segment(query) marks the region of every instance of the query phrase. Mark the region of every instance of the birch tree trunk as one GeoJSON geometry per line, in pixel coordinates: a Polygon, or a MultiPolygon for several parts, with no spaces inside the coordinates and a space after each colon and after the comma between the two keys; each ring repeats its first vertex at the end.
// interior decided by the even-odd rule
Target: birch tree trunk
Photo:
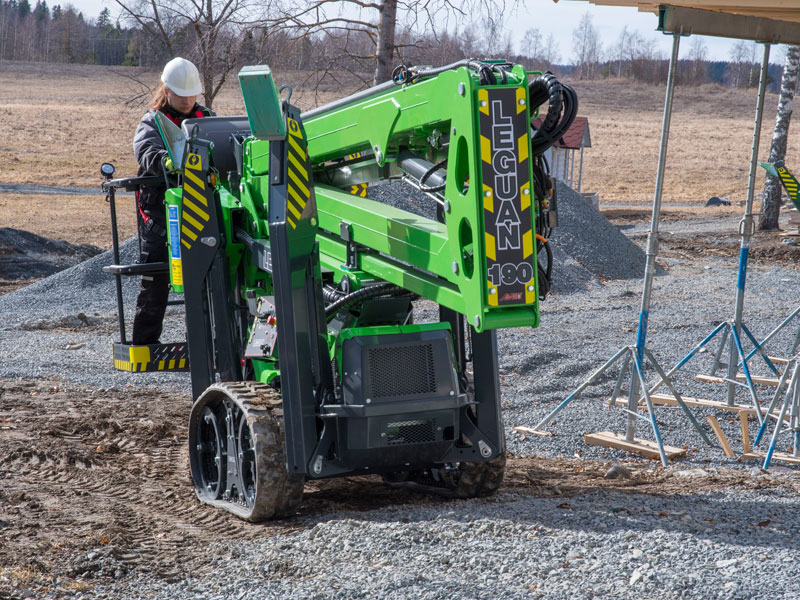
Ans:
{"type": "MultiPolygon", "coordinates": [[[[793,108],[793,100],[797,86],[798,74],[800,63],[800,46],[790,46],[787,52],[785,61],[775,127],[770,147],[769,162],[774,162],[784,159],[786,151],[788,134],[793,108]]],[[[761,214],[758,225],[759,230],[777,230],[780,211],[780,200],[782,191],[779,179],[767,174],[763,197],[761,214]]]]}
{"type": "Polygon", "coordinates": [[[380,7],[380,14],[377,47],[377,61],[373,84],[375,85],[387,81],[391,78],[394,47],[397,7],[397,0],[383,0],[380,7]]]}

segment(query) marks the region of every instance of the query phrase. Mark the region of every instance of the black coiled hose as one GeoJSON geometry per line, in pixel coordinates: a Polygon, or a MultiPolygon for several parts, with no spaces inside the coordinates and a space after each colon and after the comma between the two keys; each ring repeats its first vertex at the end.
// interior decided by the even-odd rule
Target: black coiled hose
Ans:
{"type": "Polygon", "coordinates": [[[324,286],[322,289],[322,293],[324,302],[328,303],[332,303],[337,301],[346,295],[345,292],[342,291],[329,286],[324,286]]]}
{"type": "Polygon", "coordinates": [[[383,283],[362,288],[346,295],[334,301],[325,308],[326,317],[330,317],[342,310],[354,304],[373,298],[384,295],[394,295],[407,292],[403,289],[389,282],[383,283]]]}
{"type": "Polygon", "coordinates": [[[578,106],[577,95],[572,87],[559,81],[552,73],[545,73],[531,81],[529,85],[530,106],[532,112],[546,101],[549,103],[548,110],[541,127],[534,134],[531,141],[532,155],[539,155],[543,153],[559,140],[572,124],[577,114],[578,106]]]}
{"type": "Polygon", "coordinates": [[[540,242],[537,251],[538,258],[541,258],[543,249],[547,260],[545,267],[538,261],[538,293],[541,300],[545,299],[551,288],[552,284],[552,276],[553,258],[552,249],[548,241],[540,242]]]}

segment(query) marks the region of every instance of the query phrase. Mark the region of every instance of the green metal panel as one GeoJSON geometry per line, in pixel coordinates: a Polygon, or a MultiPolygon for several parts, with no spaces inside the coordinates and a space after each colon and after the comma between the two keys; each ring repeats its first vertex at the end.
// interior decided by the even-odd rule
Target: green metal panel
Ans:
{"type": "Polygon", "coordinates": [[[263,140],[276,140],[285,138],[287,132],[279,97],[270,68],[266,65],[261,66],[249,66],[243,67],[238,76],[252,134],[256,137],[263,140]]]}

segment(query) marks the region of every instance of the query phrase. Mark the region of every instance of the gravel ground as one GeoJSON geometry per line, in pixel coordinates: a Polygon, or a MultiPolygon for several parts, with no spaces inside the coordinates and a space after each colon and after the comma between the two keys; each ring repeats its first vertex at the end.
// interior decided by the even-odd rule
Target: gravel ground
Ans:
{"type": "MultiPolygon", "coordinates": [[[[671,495],[594,491],[564,500],[503,493],[489,500],[405,505],[295,519],[284,535],[253,541],[235,539],[207,547],[208,567],[172,583],[142,573],[97,585],[89,597],[128,598],[736,598],[797,598],[799,518],[795,469],[777,466],[767,474],[705,445],[679,410],[659,407],[657,414],[665,444],[689,448],[689,456],[668,468],[676,477],[711,476],[720,468],[748,469],[753,481],[771,480],[773,489],[732,489],[671,495]]],[[[625,414],[600,402],[609,395],[618,371],[610,372],[576,399],[548,427],[551,437],[514,434],[513,425],[533,426],[617,351],[634,343],[642,283],[632,277],[643,264],[643,252],[583,203],[565,201],[562,193],[562,229],[553,236],[556,248],[555,291],[542,304],[541,327],[499,332],[503,400],[509,450],[516,454],[593,458],[609,462],[624,460],[635,469],[660,471],[658,464],[583,443],[582,434],[602,430],[623,431],[625,414]]],[[[187,377],[179,374],[136,376],[111,370],[111,343],[117,335],[113,280],[99,269],[111,259],[105,254],[0,298],[0,378],[53,378],[99,387],[149,386],[165,391],[188,392],[187,377]]],[[[664,259],[654,286],[647,345],[664,367],[670,367],[720,322],[732,318],[737,265],[729,259],[699,257],[693,261],[664,259]]],[[[797,305],[795,268],[750,265],[744,320],[759,340],[797,305]]],[[[691,376],[708,368],[708,353],[693,361],[676,380],[681,393],[690,396],[723,400],[723,388],[696,383],[691,376]]],[[[742,452],[737,419],[716,414],[737,453],[742,452]]],[[[171,309],[164,341],[181,340],[182,318],[179,309],[171,309]]],[[[705,236],[735,232],[735,219],[705,223],[705,236]]],[[[772,343],[771,353],[784,354],[796,330],[794,325],[772,343]]],[[[137,286],[130,280],[124,290],[130,308],[137,286]]],[[[644,421],[636,431],[642,438],[653,438],[644,421]]],[[[123,248],[131,261],[136,242],[129,240],[123,248]]]]}
{"type": "Polygon", "coordinates": [[[796,580],[799,575],[797,500],[785,489],[704,493],[667,497],[599,491],[566,500],[507,494],[482,502],[452,502],[445,507],[408,509],[402,506],[342,514],[302,524],[308,528],[299,533],[257,541],[216,544],[208,548],[209,572],[168,585],[143,578],[125,586],[98,586],[100,597],[200,599],[319,599],[384,598],[441,600],[559,598],[699,598],[710,599],[797,598],[796,580]]]}

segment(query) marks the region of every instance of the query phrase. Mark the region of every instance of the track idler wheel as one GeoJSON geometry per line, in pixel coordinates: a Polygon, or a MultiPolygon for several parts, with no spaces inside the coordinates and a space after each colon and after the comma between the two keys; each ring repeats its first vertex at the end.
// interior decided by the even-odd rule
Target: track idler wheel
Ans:
{"type": "Polygon", "coordinates": [[[210,386],[198,399],[191,410],[189,429],[189,449],[191,474],[197,496],[201,501],[224,509],[247,521],[255,522],[293,514],[302,500],[304,477],[287,473],[284,436],[282,403],[279,393],[266,385],[254,383],[221,383],[210,386]]]}

